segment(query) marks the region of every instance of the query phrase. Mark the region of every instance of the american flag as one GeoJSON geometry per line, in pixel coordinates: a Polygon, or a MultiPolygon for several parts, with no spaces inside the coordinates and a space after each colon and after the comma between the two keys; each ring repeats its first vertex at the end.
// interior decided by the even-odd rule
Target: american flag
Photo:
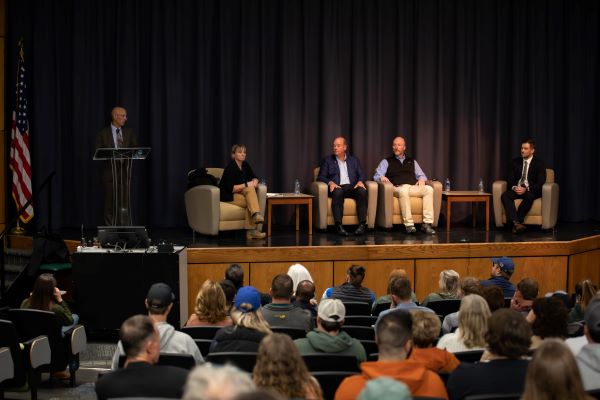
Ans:
{"type": "MultiPolygon", "coordinates": [[[[24,60],[24,52],[21,40],[18,45],[19,49],[16,91],[16,107],[12,115],[11,143],[10,154],[10,167],[13,171],[12,194],[18,210],[28,201],[31,196],[32,190],[31,175],[31,164],[29,148],[29,128],[27,112],[26,86],[24,60]]],[[[34,214],[32,205],[29,205],[26,209],[20,216],[21,221],[25,223],[31,220],[34,214]]]]}

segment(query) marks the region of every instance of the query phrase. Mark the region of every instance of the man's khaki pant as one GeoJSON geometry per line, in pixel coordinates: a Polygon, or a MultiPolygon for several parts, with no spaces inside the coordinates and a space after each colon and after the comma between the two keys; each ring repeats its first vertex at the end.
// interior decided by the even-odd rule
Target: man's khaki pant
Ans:
{"type": "Polygon", "coordinates": [[[414,221],[412,215],[411,208],[410,197],[422,197],[423,201],[423,223],[433,224],[434,220],[433,215],[433,199],[434,191],[432,187],[428,185],[415,185],[403,184],[405,185],[396,186],[395,189],[399,195],[399,200],[403,222],[405,226],[414,226],[414,221]]]}

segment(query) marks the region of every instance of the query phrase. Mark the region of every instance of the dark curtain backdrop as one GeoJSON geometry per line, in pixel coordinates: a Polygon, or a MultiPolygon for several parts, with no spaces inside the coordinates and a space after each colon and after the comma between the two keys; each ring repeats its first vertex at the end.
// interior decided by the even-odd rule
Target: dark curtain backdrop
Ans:
{"type": "MultiPolygon", "coordinates": [[[[173,0],[14,0],[8,2],[8,26],[6,96],[7,112],[13,107],[17,40],[24,37],[28,72],[34,186],[52,170],[56,170],[52,212],[55,227],[95,226],[101,222],[101,189],[98,166],[92,160],[96,132],[109,123],[110,108],[119,103],[128,109],[129,125],[136,130],[140,143],[153,147],[148,161],[135,163],[134,223],[163,227],[186,226],[183,198],[188,170],[198,166],[225,166],[232,143],[246,143],[249,161],[258,175],[266,179],[271,191],[291,191],[296,176],[307,187],[313,167],[330,152],[333,136],[346,135],[352,153],[359,157],[370,176],[381,158],[390,154],[392,137],[402,135],[407,139],[408,153],[416,157],[430,179],[450,177],[454,188],[475,189],[481,176],[490,191],[492,181],[504,176],[507,160],[518,155],[521,138],[531,136],[537,140],[537,154],[555,169],[560,188],[560,219],[566,222],[600,218],[599,89],[600,2],[579,0],[499,1],[402,0],[173,0]]],[[[44,204],[36,205],[38,224],[43,224],[49,214],[44,204]]]]}

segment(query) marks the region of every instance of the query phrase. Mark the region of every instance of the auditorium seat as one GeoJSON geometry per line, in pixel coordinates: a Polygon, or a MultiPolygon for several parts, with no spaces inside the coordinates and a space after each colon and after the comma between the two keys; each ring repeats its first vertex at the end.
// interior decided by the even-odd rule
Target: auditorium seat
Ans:
{"type": "Polygon", "coordinates": [[[453,353],[456,357],[461,363],[464,362],[470,363],[479,362],[482,356],[484,351],[482,350],[471,350],[469,351],[464,351],[453,353]]]}
{"type": "Polygon", "coordinates": [[[327,400],[334,399],[337,389],[343,380],[346,378],[357,374],[357,372],[337,371],[318,371],[316,372],[311,372],[311,375],[318,381],[321,388],[323,392],[323,398],[327,400]]]}
{"type": "Polygon", "coordinates": [[[365,326],[372,327],[375,323],[378,317],[368,315],[347,315],[344,320],[344,325],[361,326],[365,326]]]}
{"type": "Polygon", "coordinates": [[[342,331],[344,331],[353,338],[359,340],[375,340],[374,335],[375,337],[375,332],[373,327],[358,326],[342,325],[342,331]]]}
{"type": "Polygon", "coordinates": [[[306,332],[304,329],[300,328],[285,327],[277,326],[270,326],[271,330],[275,333],[280,333],[285,334],[291,337],[292,340],[294,340],[307,337],[306,336],[306,332]]]}
{"type": "MultiPolygon", "coordinates": [[[[535,200],[530,211],[526,215],[523,223],[526,225],[540,225],[544,229],[553,229],[557,222],[559,198],[559,186],[554,180],[554,169],[546,169],[546,181],[542,187],[542,197],[535,200]]],[[[501,227],[507,223],[506,218],[505,211],[501,201],[501,196],[507,189],[507,182],[503,180],[499,180],[494,182],[492,186],[494,215],[497,227],[501,227]]],[[[518,206],[522,200],[517,198],[514,203],[518,206]]]]}
{"type": "Polygon", "coordinates": [[[449,314],[459,311],[461,300],[457,299],[450,299],[446,300],[443,300],[428,302],[427,307],[434,311],[438,315],[442,317],[442,318],[449,314]]]}
{"type": "Polygon", "coordinates": [[[191,338],[196,339],[208,339],[212,340],[215,336],[216,332],[222,328],[221,326],[195,326],[191,327],[181,327],[181,332],[188,334],[191,338]]]}
{"type": "Polygon", "coordinates": [[[364,302],[353,302],[347,301],[349,302],[343,302],[345,307],[346,316],[357,315],[362,315],[367,316],[371,314],[371,304],[364,302]]]}
{"type": "Polygon", "coordinates": [[[485,394],[468,396],[464,399],[467,400],[517,400],[521,399],[522,395],[521,393],[517,393],[499,394],[489,393],[491,394],[485,394]]]}
{"type": "MultiPolygon", "coordinates": [[[[331,199],[328,195],[328,184],[316,180],[320,169],[318,167],[313,170],[313,182],[311,183],[309,191],[315,198],[313,205],[313,223],[316,229],[326,230],[328,226],[334,225],[333,215],[331,208],[331,199]]],[[[374,228],[377,208],[377,184],[372,181],[364,182],[368,194],[367,217],[367,225],[369,229],[374,228]]],[[[356,203],[354,199],[346,198],[344,200],[342,224],[347,225],[358,225],[359,223],[356,212],[356,203]]]]}
{"type": "Polygon", "coordinates": [[[377,317],[382,311],[390,309],[391,305],[391,302],[386,302],[388,303],[382,303],[376,304],[375,308],[372,311],[372,315],[377,317]]]}
{"type": "Polygon", "coordinates": [[[218,352],[214,353],[211,353],[206,357],[206,361],[211,363],[223,365],[229,363],[230,363],[247,372],[252,373],[254,366],[256,362],[257,353],[253,352],[218,352]]]}
{"type": "MultiPolygon", "coordinates": [[[[395,225],[399,225],[404,223],[402,217],[398,192],[391,183],[387,183],[377,182],[378,189],[377,206],[377,226],[383,228],[391,228],[395,225]]],[[[427,181],[427,185],[431,186],[434,191],[433,203],[434,211],[434,220],[432,224],[435,228],[438,224],[441,206],[442,196],[442,184],[438,181],[427,181]]],[[[410,198],[412,216],[415,223],[423,223],[423,201],[422,197],[411,197],[410,198]]]]}
{"type": "Polygon", "coordinates": [[[316,371],[337,371],[358,372],[360,371],[357,358],[353,355],[329,353],[312,353],[308,354],[303,354],[302,357],[309,371],[313,372],[316,371]]]}
{"type": "MultiPolygon", "coordinates": [[[[188,189],[185,193],[185,203],[188,225],[192,228],[193,232],[209,235],[217,235],[220,231],[245,229],[245,225],[246,209],[229,203],[220,201],[220,191],[219,187],[210,185],[200,185],[188,189]]],[[[259,183],[257,190],[259,205],[262,215],[265,215],[267,186],[259,183]]],[[[213,175],[219,181],[223,173],[223,168],[207,168],[208,174],[213,175]]],[[[258,231],[262,229],[262,223],[257,226],[258,231]]]]}
{"type": "Polygon", "coordinates": [[[364,349],[367,356],[371,354],[375,354],[378,353],[378,347],[375,341],[373,340],[359,340],[362,345],[364,349]]]}

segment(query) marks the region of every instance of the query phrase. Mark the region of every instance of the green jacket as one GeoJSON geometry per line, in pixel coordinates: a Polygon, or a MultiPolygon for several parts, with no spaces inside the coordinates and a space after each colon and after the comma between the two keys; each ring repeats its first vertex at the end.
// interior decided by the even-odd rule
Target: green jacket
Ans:
{"type": "Polygon", "coordinates": [[[306,334],[306,338],[298,339],[294,341],[298,349],[301,354],[322,353],[333,353],[343,355],[355,355],[359,363],[366,360],[366,353],[361,343],[357,340],[350,337],[346,332],[342,331],[336,336],[331,335],[325,332],[315,329],[306,334]]]}
{"type": "MultiPolygon", "coordinates": [[[[65,301],[61,303],[54,303],[50,311],[54,312],[58,316],[61,323],[64,326],[73,325],[73,319],[71,311],[65,301]]],[[[22,303],[20,309],[30,309],[29,298],[26,298],[22,303]]]]}
{"type": "Polygon", "coordinates": [[[438,293],[431,293],[425,298],[421,304],[423,306],[427,306],[428,303],[432,302],[445,300],[458,299],[458,295],[456,294],[446,293],[440,292],[438,293]]]}

